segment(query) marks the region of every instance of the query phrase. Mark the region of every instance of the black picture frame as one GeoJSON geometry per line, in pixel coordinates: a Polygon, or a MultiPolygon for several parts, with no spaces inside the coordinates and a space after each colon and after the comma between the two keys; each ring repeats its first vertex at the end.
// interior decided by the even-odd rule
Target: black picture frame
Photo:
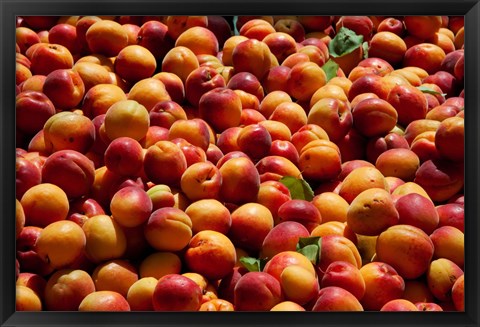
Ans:
{"type": "Polygon", "coordinates": [[[280,0],[276,1],[258,0],[142,0],[138,1],[122,0],[69,1],[64,0],[37,1],[33,0],[0,0],[1,23],[0,50],[0,74],[2,81],[0,92],[0,180],[2,191],[0,199],[1,216],[0,221],[1,266],[0,273],[0,326],[201,326],[412,326],[479,326],[478,302],[480,292],[478,280],[479,272],[479,209],[480,197],[479,186],[480,106],[480,5],[478,0],[415,0],[393,1],[371,0],[366,1],[344,0],[300,0],[294,1],[280,0]],[[465,241],[465,277],[467,287],[465,291],[465,312],[363,312],[359,313],[349,312],[316,313],[310,312],[222,313],[166,313],[146,312],[112,313],[108,312],[94,313],[66,312],[15,312],[15,234],[14,229],[15,191],[15,91],[14,87],[15,69],[15,17],[23,15],[172,15],[408,15],[465,15],[465,58],[466,62],[465,81],[466,133],[465,150],[465,241]]]}

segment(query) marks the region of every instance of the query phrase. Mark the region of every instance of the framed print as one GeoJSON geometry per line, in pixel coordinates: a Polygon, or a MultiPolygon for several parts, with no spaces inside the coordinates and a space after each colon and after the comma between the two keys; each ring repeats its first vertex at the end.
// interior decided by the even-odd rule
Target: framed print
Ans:
{"type": "Polygon", "coordinates": [[[478,205],[479,135],[479,1],[299,1],[95,1],[1,1],[1,34],[1,182],[1,326],[212,326],[364,326],[477,326],[479,247],[478,205]]]}

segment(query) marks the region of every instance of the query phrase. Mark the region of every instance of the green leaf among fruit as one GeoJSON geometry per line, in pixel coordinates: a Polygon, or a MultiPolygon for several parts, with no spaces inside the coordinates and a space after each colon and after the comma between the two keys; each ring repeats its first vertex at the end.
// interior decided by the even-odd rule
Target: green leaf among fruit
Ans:
{"type": "Polygon", "coordinates": [[[279,180],[283,184],[289,189],[292,199],[297,199],[311,201],[314,195],[312,190],[310,186],[306,181],[302,179],[289,176],[286,176],[279,180]]]}
{"type": "Polygon", "coordinates": [[[424,93],[435,95],[439,95],[446,96],[446,94],[445,93],[441,93],[430,88],[425,86],[418,86],[417,88],[424,93]]]}
{"type": "Polygon", "coordinates": [[[320,261],[321,245],[321,237],[310,237],[304,238],[300,237],[296,248],[297,252],[298,252],[304,255],[315,265],[320,261]]]}
{"type": "Polygon", "coordinates": [[[251,257],[243,257],[239,259],[239,260],[248,271],[253,272],[261,272],[267,261],[266,259],[259,259],[251,257]]]}
{"type": "Polygon", "coordinates": [[[329,81],[336,76],[337,76],[339,65],[332,60],[330,58],[321,68],[323,69],[326,74],[327,78],[327,82],[329,81]]]}
{"type": "Polygon", "coordinates": [[[331,56],[336,58],[341,57],[348,54],[352,52],[359,47],[362,46],[363,39],[363,35],[358,35],[353,31],[345,27],[341,27],[336,35],[329,43],[328,48],[331,56]]]}

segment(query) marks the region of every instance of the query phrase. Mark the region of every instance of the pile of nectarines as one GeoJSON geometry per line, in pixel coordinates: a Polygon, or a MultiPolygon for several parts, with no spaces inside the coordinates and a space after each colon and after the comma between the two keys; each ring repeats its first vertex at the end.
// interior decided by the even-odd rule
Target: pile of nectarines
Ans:
{"type": "Polygon", "coordinates": [[[16,19],[16,310],[147,311],[464,311],[464,20],[458,16],[114,16],[27,16],[16,19]]]}

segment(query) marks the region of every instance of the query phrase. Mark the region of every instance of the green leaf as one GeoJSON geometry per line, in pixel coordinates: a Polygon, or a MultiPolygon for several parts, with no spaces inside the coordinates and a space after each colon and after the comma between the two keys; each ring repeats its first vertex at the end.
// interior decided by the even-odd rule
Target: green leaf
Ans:
{"type": "Polygon", "coordinates": [[[321,68],[323,69],[326,74],[327,78],[327,82],[331,80],[333,78],[337,76],[339,65],[332,60],[330,58],[321,68]]]}
{"type": "Polygon", "coordinates": [[[316,244],[318,245],[321,238],[322,237],[317,236],[313,236],[311,237],[300,237],[298,242],[297,245],[297,249],[300,248],[304,247],[308,245],[316,244]]]}
{"type": "Polygon", "coordinates": [[[237,29],[236,24],[237,26],[238,16],[234,16],[233,19],[234,35],[239,35],[239,31],[237,29]]]}
{"type": "Polygon", "coordinates": [[[434,95],[439,95],[446,96],[446,94],[445,93],[441,93],[425,86],[418,86],[417,88],[424,93],[426,93],[434,95]]]}
{"type": "Polygon", "coordinates": [[[297,199],[309,201],[313,199],[314,195],[313,191],[310,186],[305,180],[290,176],[285,176],[279,180],[283,184],[289,189],[290,193],[292,199],[297,199]]]}
{"type": "Polygon", "coordinates": [[[301,179],[300,178],[300,182],[302,186],[303,192],[303,196],[304,200],[308,201],[312,201],[314,197],[314,193],[312,189],[308,183],[305,180],[301,179]]]}
{"type": "Polygon", "coordinates": [[[260,259],[258,259],[251,257],[241,257],[239,260],[248,271],[253,272],[251,271],[257,272],[261,271],[261,268],[260,259]]]}
{"type": "Polygon", "coordinates": [[[362,45],[363,49],[363,57],[364,59],[368,58],[368,54],[369,46],[368,42],[365,41],[365,43],[364,41],[362,45]]]}
{"type": "Polygon", "coordinates": [[[309,259],[312,263],[312,264],[316,264],[318,261],[318,257],[319,249],[318,245],[311,244],[313,245],[309,245],[302,248],[297,251],[298,252],[302,254],[309,259]]]}
{"type": "Polygon", "coordinates": [[[321,237],[308,237],[304,238],[300,237],[296,247],[297,252],[302,254],[308,258],[314,265],[320,261],[321,245],[321,237]]]}
{"type": "Polygon", "coordinates": [[[358,35],[353,31],[345,27],[341,27],[335,37],[330,41],[328,46],[329,52],[332,57],[341,57],[348,54],[352,52],[361,46],[363,41],[363,35],[358,35]]]}

